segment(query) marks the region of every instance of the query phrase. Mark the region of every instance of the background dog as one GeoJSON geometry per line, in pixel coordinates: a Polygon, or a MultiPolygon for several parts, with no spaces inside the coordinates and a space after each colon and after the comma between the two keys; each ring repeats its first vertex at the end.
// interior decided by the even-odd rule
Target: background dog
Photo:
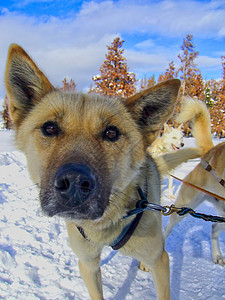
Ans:
{"type": "MultiPolygon", "coordinates": [[[[179,122],[185,122],[189,120],[196,124],[193,129],[193,133],[196,139],[196,142],[203,155],[200,162],[183,180],[203,188],[222,197],[225,197],[225,143],[222,143],[214,147],[211,135],[211,127],[210,116],[206,106],[203,102],[189,98],[184,101],[183,109],[179,117],[179,122]]],[[[195,209],[202,201],[207,200],[213,203],[218,212],[219,215],[225,217],[225,203],[223,201],[208,195],[196,189],[185,184],[182,184],[174,206],[181,207],[186,206],[195,209]]],[[[212,223],[212,233],[211,237],[212,243],[212,257],[214,262],[224,266],[225,260],[220,251],[218,238],[220,234],[225,228],[225,223],[212,223]]],[[[173,227],[183,218],[178,215],[174,214],[170,217],[169,221],[164,230],[164,235],[166,239],[172,231],[173,227]]]]}
{"type": "MultiPolygon", "coordinates": [[[[167,123],[164,123],[164,128],[162,136],[157,138],[150,146],[148,149],[149,152],[153,157],[154,158],[165,153],[166,153],[179,150],[180,148],[184,146],[183,139],[182,125],[181,125],[177,128],[170,127],[167,123]]],[[[168,187],[169,193],[169,197],[174,200],[173,189],[173,179],[170,175],[169,178],[169,183],[168,187]]]]}
{"type": "Polygon", "coordinates": [[[148,149],[150,153],[153,157],[155,157],[164,153],[166,153],[177,150],[184,146],[183,139],[182,125],[181,125],[177,128],[171,127],[166,123],[164,123],[164,128],[162,136],[158,137],[150,146],[148,149]]]}

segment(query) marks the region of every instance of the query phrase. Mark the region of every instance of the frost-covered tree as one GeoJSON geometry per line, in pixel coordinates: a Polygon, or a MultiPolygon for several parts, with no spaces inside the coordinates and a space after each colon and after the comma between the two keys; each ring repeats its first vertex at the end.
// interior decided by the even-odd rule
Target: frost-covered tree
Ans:
{"type": "Polygon", "coordinates": [[[196,51],[192,41],[193,40],[193,36],[188,34],[183,40],[183,44],[181,46],[182,54],[179,54],[178,57],[180,59],[181,65],[179,69],[177,74],[180,74],[180,78],[183,80],[182,87],[182,94],[184,95],[188,95],[192,97],[198,97],[198,99],[203,99],[204,97],[204,84],[202,76],[200,71],[197,66],[194,60],[198,57],[199,53],[200,52],[196,51]]]}
{"type": "Polygon", "coordinates": [[[214,101],[213,107],[210,108],[211,119],[212,125],[212,132],[216,134],[218,138],[225,137],[225,121],[224,123],[225,117],[225,56],[221,56],[222,70],[222,79],[219,81],[212,80],[210,81],[212,93],[212,97],[214,101]]]}
{"type": "Polygon", "coordinates": [[[142,80],[141,78],[140,85],[140,90],[143,90],[151,87],[155,85],[156,84],[155,77],[154,75],[148,78],[145,76],[142,80]]]}
{"type": "Polygon", "coordinates": [[[166,72],[159,75],[158,82],[162,82],[162,81],[174,78],[178,77],[177,76],[178,71],[176,70],[175,66],[174,61],[171,61],[169,64],[168,69],[167,67],[166,72]]]}
{"type": "Polygon", "coordinates": [[[3,107],[3,111],[1,112],[3,120],[3,124],[6,129],[12,129],[13,125],[12,120],[9,113],[9,102],[7,97],[6,95],[4,100],[3,107]]]}
{"type": "Polygon", "coordinates": [[[65,77],[63,81],[62,80],[63,85],[61,89],[61,90],[68,91],[75,91],[76,89],[76,85],[73,79],[70,79],[70,82],[67,82],[67,80],[65,77]]]}
{"type": "Polygon", "coordinates": [[[110,46],[107,46],[108,52],[106,55],[106,59],[103,64],[100,68],[100,75],[93,76],[92,80],[94,81],[94,87],[91,88],[92,91],[106,95],[114,96],[119,95],[123,97],[127,97],[132,95],[135,93],[136,89],[135,85],[136,81],[135,74],[129,71],[126,61],[126,59],[123,55],[124,51],[122,48],[124,41],[118,37],[113,40],[110,46]]]}

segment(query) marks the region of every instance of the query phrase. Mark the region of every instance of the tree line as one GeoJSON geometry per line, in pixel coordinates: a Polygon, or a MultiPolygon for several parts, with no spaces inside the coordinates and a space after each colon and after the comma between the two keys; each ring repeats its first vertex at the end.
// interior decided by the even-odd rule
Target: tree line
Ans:
{"type": "MultiPolygon", "coordinates": [[[[183,96],[197,97],[199,100],[204,101],[209,109],[211,115],[212,133],[219,138],[225,137],[225,127],[224,123],[225,111],[225,56],[221,56],[222,75],[220,80],[211,79],[207,81],[203,79],[201,72],[196,63],[196,59],[200,53],[194,49],[193,36],[189,34],[183,39],[181,47],[181,52],[178,56],[180,63],[177,69],[173,60],[170,62],[166,70],[156,78],[154,74],[147,78],[147,76],[137,81],[135,73],[129,71],[127,60],[124,56],[124,49],[122,48],[124,41],[118,37],[114,39],[111,45],[107,46],[108,51],[105,60],[100,68],[100,74],[92,77],[93,82],[89,89],[89,93],[94,92],[111,96],[118,96],[125,98],[130,96],[139,91],[150,87],[161,81],[173,78],[180,78],[182,82],[180,95],[176,109],[177,113],[180,109],[180,103],[183,96]]],[[[12,124],[8,114],[8,102],[6,96],[4,104],[3,117],[6,128],[11,128],[12,124]]],[[[65,78],[60,89],[74,91],[76,90],[76,83],[71,79],[69,83],[65,78]]],[[[190,132],[188,124],[184,124],[183,129],[185,135],[188,136],[190,132]]],[[[168,122],[173,126],[177,126],[176,122],[173,119],[168,122]]]]}

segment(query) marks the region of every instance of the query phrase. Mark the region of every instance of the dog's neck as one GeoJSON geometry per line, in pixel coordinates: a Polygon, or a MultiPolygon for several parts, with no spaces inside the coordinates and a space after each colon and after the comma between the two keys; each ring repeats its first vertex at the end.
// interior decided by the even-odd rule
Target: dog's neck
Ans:
{"type": "MultiPolygon", "coordinates": [[[[143,213],[137,214],[125,219],[124,216],[131,210],[136,209],[136,204],[140,201],[140,197],[138,191],[140,185],[146,197],[148,197],[149,186],[148,177],[148,164],[146,163],[142,169],[141,176],[135,179],[135,182],[133,182],[127,187],[125,193],[124,191],[119,196],[117,192],[116,197],[121,197],[121,202],[127,203],[124,205],[124,209],[119,211],[114,207],[116,209],[115,213],[110,212],[103,217],[107,220],[107,226],[98,229],[98,222],[96,222],[96,227],[93,223],[87,226],[87,222],[86,221],[82,224],[77,227],[81,235],[86,239],[92,242],[97,243],[102,243],[103,240],[105,245],[109,245],[115,250],[117,250],[123,246],[128,240],[132,235],[141,220],[143,213]],[[117,214],[117,219],[112,220],[111,216],[117,214]],[[101,234],[98,233],[101,232],[101,234]]],[[[101,227],[103,222],[101,220],[101,227]]],[[[111,203],[113,200],[111,198],[111,203]]]]}

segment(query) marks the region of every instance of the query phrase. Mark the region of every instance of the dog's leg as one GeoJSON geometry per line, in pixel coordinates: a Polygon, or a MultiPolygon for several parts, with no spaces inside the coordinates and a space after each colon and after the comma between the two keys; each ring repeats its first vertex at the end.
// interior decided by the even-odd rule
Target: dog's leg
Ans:
{"type": "MultiPolygon", "coordinates": [[[[135,258],[141,262],[145,269],[147,268],[152,272],[153,279],[157,294],[157,300],[170,300],[170,279],[169,262],[169,258],[167,253],[164,248],[164,242],[163,237],[161,231],[161,225],[158,221],[160,220],[154,220],[154,214],[153,217],[153,223],[155,224],[155,228],[149,227],[149,231],[145,226],[145,232],[144,237],[142,231],[142,238],[131,238],[125,247],[120,249],[121,254],[130,256],[135,258]]],[[[150,217],[146,213],[147,218],[150,217]]]]}
{"type": "Polygon", "coordinates": [[[81,276],[89,292],[90,296],[92,300],[103,300],[102,282],[101,278],[100,261],[100,255],[103,247],[96,247],[81,235],[76,226],[71,222],[67,222],[67,228],[69,239],[70,245],[72,249],[79,259],[79,267],[81,276]]]}
{"type": "Polygon", "coordinates": [[[103,300],[102,282],[101,278],[100,261],[100,256],[94,259],[85,261],[79,260],[79,267],[81,276],[87,287],[91,298],[93,300],[103,300]]]}
{"type": "Polygon", "coordinates": [[[163,230],[163,234],[165,241],[168,237],[168,236],[172,233],[173,229],[177,223],[179,223],[182,219],[184,217],[181,217],[174,213],[174,214],[170,216],[168,223],[166,225],[163,230]]]}
{"type": "Polygon", "coordinates": [[[156,288],[158,300],[169,300],[170,298],[170,277],[169,262],[169,258],[167,252],[164,250],[162,254],[150,268],[153,276],[154,283],[156,288]]]}
{"type": "MultiPolygon", "coordinates": [[[[200,196],[198,191],[192,190],[187,189],[188,191],[184,193],[182,193],[182,189],[179,194],[176,203],[175,201],[175,206],[178,207],[182,207],[187,206],[190,208],[195,209],[202,201],[202,197],[200,196]],[[199,195],[199,199],[198,197],[199,195]]],[[[171,233],[174,227],[187,215],[183,216],[179,216],[177,213],[173,213],[170,217],[168,222],[164,228],[163,230],[163,234],[165,241],[171,233]]]]}
{"type": "MultiPolygon", "coordinates": [[[[200,199],[197,199],[199,192],[196,190],[191,190],[183,186],[182,186],[175,204],[176,207],[182,207],[187,206],[190,208],[195,209],[195,207],[197,207],[200,201],[197,201],[200,199]]],[[[163,230],[163,234],[165,241],[171,233],[176,224],[178,224],[184,217],[185,216],[180,216],[176,213],[173,213],[170,217],[168,222],[164,228],[163,230]]]]}
{"type": "Polygon", "coordinates": [[[142,257],[142,261],[139,266],[141,266],[144,268],[140,270],[147,271],[151,271],[153,278],[154,284],[156,289],[157,295],[158,300],[169,300],[170,298],[170,277],[169,262],[169,258],[167,253],[163,248],[162,254],[158,257],[152,262],[152,258],[150,261],[150,256],[146,257],[146,252],[142,257]]]}
{"type": "Polygon", "coordinates": [[[169,176],[169,185],[168,183],[169,197],[170,199],[174,199],[175,198],[173,194],[173,180],[172,176],[169,176]]]}
{"type": "MultiPolygon", "coordinates": [[[[203,200],[201,194],[203,194],[196,189],[195,189],[185,184],[182,184],[176,200],[175,202],[175,206],[178,207],[182,207],[186,206],[190,208],[195,209],[202,201],[203,200]]],[[[167,224],[164,228],[163,233],[164,238],[167,239],[167,238],[171,233],[175,225],[181,221],[184,217],[179,215],[175,213],[173,213],[170,217],[170,218],[167,224]]],[[[198,165],[196,168],[185,177],[184,181],[189,182],[197,184],[195,185],[203,186],[204,182],[204,179],[199,172],[199,170],[202,167],[198,165]]]]}
{"type": "Polygon", "coordinates": [[[225,224],[223,223],[215,223],[213,224],[212,225],[211,239],[212,243],[212,256],[214,263],[219,264],[223,266],[225,265],[225,259],[224,259],[222,254],[220,250],[219,243],[219,236],[221,232],[225,230],[225,224]]]}

